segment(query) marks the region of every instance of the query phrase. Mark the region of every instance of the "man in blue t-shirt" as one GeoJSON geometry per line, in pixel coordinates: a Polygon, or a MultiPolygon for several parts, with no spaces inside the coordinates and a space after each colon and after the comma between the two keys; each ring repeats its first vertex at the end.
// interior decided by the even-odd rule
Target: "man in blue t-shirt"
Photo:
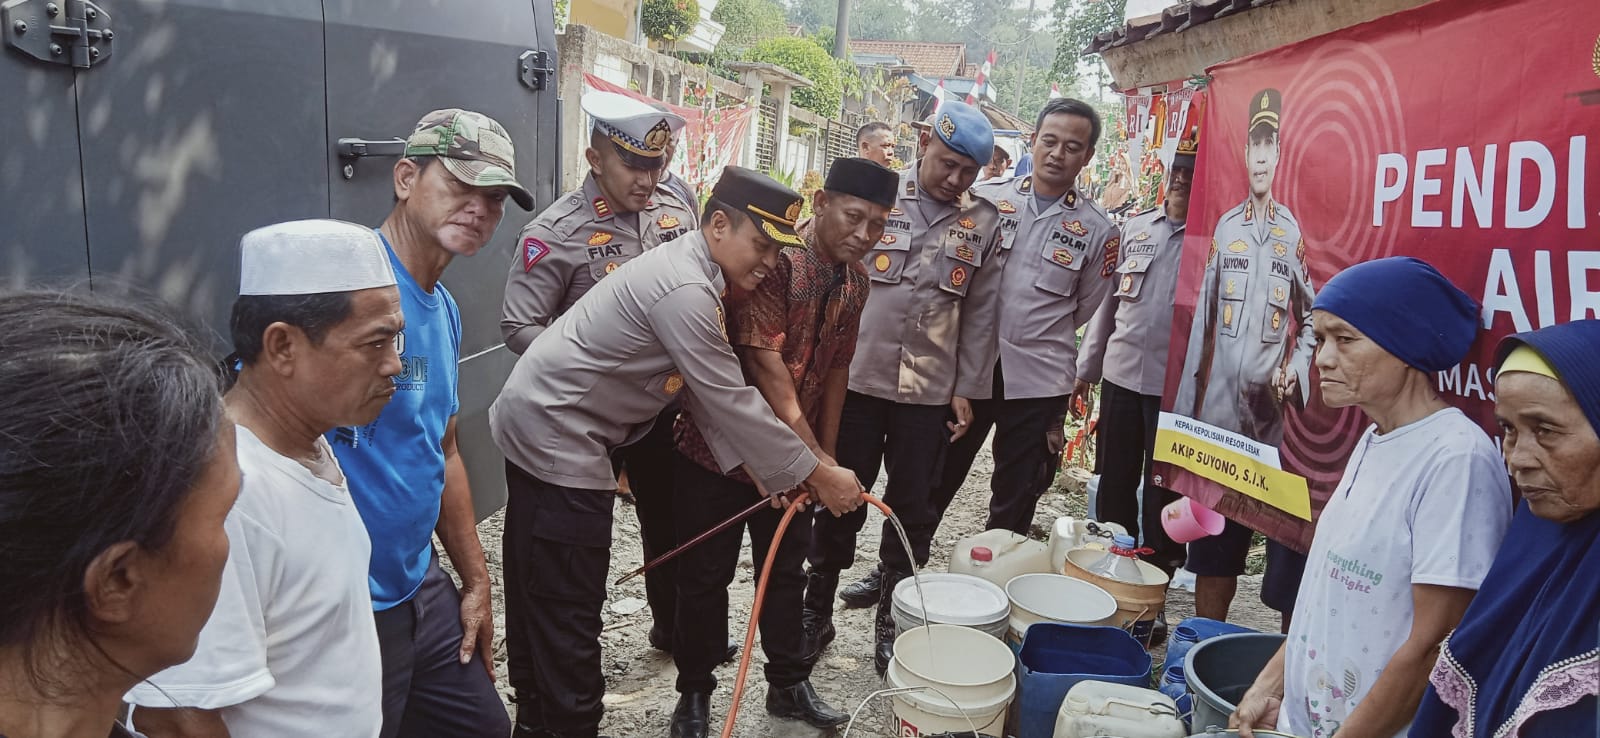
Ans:
{"type": "Polygon", "coordinates": [[[436,736],[502,738],[510,733],[509,719],[494,684],[491,584],[476,528],[467,473],[456,447],[457,385],[462,331],[459,308],[438,278],[456,255],[472,256],[488,242],[502,217],[506,198],[531,211],[532,195],[515,180],[513,143],[503,127],[480,113],[449,109],[431,112],[418,123],[393,171],[396,205],[379,228],[399,286],[406,328],[394,340],[402,362],[394,397],[375,422],[363,427],[338,428],[328,434],[371,540],[370,586],[383,668],[383,738],[436,736]],[[440,566],[431,540],[436,532],[463,584],[459,592],[440,566]]]}

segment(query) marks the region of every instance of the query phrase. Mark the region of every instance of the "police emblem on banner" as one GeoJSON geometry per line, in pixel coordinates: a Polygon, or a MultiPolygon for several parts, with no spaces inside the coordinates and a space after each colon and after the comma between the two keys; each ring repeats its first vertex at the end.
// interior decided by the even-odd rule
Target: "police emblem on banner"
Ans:
{"type": "Polygon", "coordinates": [[[1276,256],[1281,257],[1285,256],[1287,253],[1287,246],[1281,242],[1275,242],[1273,245],[1273,250],[1276,256]]]}

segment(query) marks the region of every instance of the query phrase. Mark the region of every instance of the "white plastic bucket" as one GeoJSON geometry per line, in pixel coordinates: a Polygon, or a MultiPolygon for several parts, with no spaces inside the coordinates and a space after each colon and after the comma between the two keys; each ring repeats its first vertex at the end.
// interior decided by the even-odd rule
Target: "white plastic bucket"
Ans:
{"type": "Polygon", "coordinates": [[[917,687],[931,688],[894,695],[891,700],[893,719],[892,734],[902,736],[924,736],[947,732],[964,732],[976,729],[979,734],[1004,735],[1006,710],[1016,691],[1015,658],[1003,642],[972,628],[945,624],[934,624],[911,629],[896,638],[894,658],[889,663],[886,679],[890,688],[917,687]]]}
{"type": "Polygon", "coordinates": [[[1038,622],[1055,622],[1088,625],[1114,625],[1118,604],[1114,597],[1103,589],[1091,583],[1058,574],[1025,574],[1012,579],[1006,586],[1006,592],[1011,605],[1007,641],[1014,651],[1019,648],[1028,627],[1038,622]]]}
{"type": "Polygon", "coordinates": [[[925,624],[925,620],[977,629],[1001,640],[1006,637],[1010,604],[1005,592],[1000,586],[973,575],[953,573],[920,573],[922,594],[927,597],[926,615],[914,580],[909,577],[898,583],[893,594],[893,613],[897,635],[925,624]]]}

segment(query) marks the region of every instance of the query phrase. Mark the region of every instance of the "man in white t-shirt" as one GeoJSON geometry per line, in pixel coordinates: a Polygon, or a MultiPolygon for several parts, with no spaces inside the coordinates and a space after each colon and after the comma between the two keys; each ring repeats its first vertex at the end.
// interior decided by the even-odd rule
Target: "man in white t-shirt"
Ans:
{"type": "Polygon", "coordinates": [[[230,551],[217,603],[190,661],[159,673],[129,693],[137,729],[152,737],[356,738],[377,736],[381,725],[382,670],[367,577],[370,543],[339,466],[323,434],[335,427],[370,423],[388,402],[401,366],[393,341],[404,325],[399,293],[385,249],[373,230],[349,223],[325,220],[282,223],[243,236],[241,288],[229,322],[240,374],[225,399],[228,415],[238,426],[238,454],[243,480],[238,499],[226,522],[230,551]]]}
{"type": "Polygon", "coordinates": [[[1241,700],[1231,723],[1248,737],[1251,728],[1272,728],[1308,738],[1390,738],[1404,735],[1418,706],[1441,643],[1458,622],[1486,574],[1511,518],[1512,496],[1504,462],[1485,432],[1436,394],[1434,373],[1459,363],[1476,336],[1477,304],[1426,263],[1409,257],[1392,257],[1355,265],[1331,279],[1316,298],[1312,311],[1321,397],[1328,407],[1359,406],[1374,423],[1359,439],[1340,482],[1319,518],[1286,643],[1241,700]]]}

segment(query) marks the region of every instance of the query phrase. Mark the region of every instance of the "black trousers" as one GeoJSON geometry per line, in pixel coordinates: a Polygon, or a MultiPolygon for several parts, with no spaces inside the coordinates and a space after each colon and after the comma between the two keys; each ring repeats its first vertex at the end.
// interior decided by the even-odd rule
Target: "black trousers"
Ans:
{"type": "Polygon", "coordinates": [[[1039,499],[1049,487],[1059,466],[1060,449],[1051,447],[1047,435],[1052,429],[1061,432],[1069,400],[1069,396],[1005,399],[1001,373],[997,366],[992,400],[972,400],[973,422],[965,435],[949,446],[936,499],[941,501],[940,517],[965,481],[974,460],[992,429],[996,433],[991,447],[995,466],[990,483],[991,495],[986,529],[1007,529],[1023,535],[1028,534],[1039,499]]]}
{"type": "MultiPolygon", "coordinates": [[[[629,484],[636,503],[635,511],[639,519],[644,560],[648,561],[675,548],[679,540],[675,532],[673,467],[674,447],[673,428],[679,409],[672,407],[662,412],[649,432],[634,444],[617,449],[614,455],[619,465],[627,471],[629,484]]],[[[668,636],[673,632],[677,593],[676,580],[680,560],[676,559],[658,566],[644,575],[647,599],[656,628],[668,636]]]]}
{"type": "MultiPolygon", "coordinates": [[[[848,392],[841,415],[837,461],[854,472],[867,489],[874,487],[881,462],[888,474],[884,500],[905,526],[919,567],[927,562],[931,540],[948,501],[935,498],[950,435],[944,423],[952,417],[946,405],[912,405],[848,392]]],[[[854,560],[856,537],[866,519],[869,506],[865,505],[838,519],[821,507],[814,512],[813,535],[809,559],[812,569],[834,573],[850,567],[854,560]]],[[[879,560],[893,571],[909,573],[914,567],[891,523],[884,521],[879,560]]]]}
{"type": "Polygon", "coordinates": [[[609,563],[614,495],[606,491],[569,488],[544,482],[508,461],[506,465],[508,497],[502,538],[509,679],[518,696],[520,721],[565,737],[590,738],[596,737],[603,712],[604,679],[601,664],[600,637],[609,563]]]}
{"type": "MultiPolygon", "coordinates": [[[[380,738],[420,738],[446,735],[467,738],[505,738],[511,725],[495,685],[483,668],[477,653],[468,664],[461,664],[458,655],[463,636],[460,614],[461,597],[450,577],[441,568],[435,555],[415,596],[404,602],[374,614],[383,671],[383,723],[380,738]]],[[[478,649],[493,649],[493,643],[478,643],[478,649]]]]}
{"type": "MultiPolygon", "coordinates": [[[[679,692],[711,692],[717,684],[713,672],[726,655],[728,634],[728,590],[739,562],[743,526],[733,526],[680,555],[677,627],[673,644],[673,657],[679,672],[676,685],[679,692]]],[[[765,677],[775,687],[789,687],[810,677],[811,668],[804,663],[804,644],[801,616],[805,577],[803,566],[811,525],[810,514],[802,510],[792,519],[775,556],[759,622],[762,646],[766,656],[765,677]]],[[[677,535],[687,540],[736,514],[763,497],[755,487],[709,470],[679,454],[675,454],[677,535]]],[[[784,511],[767,508],[747,519],[757,580],[784,511]]]]}
{"type": "Polygon", "coordinates": [[[1180,497],[1175,492],[1157,486],[1150,478],[1161,397],[1137,393],[1105,380],[1102,384],[1100,412],[1096,434],[1096,461],[1101,478],[1094,517],[1099,520],[1121,524],[1136,538],[1143,531],[1145,545],[1155,551],[1147,560],[1170,573],[1185,564],[1185,546],[1170,540],[1160,522],[1163,508],[1180,497]],[[1137,499],[1137,490],[1142,480],[1145,489],[1142,510],[1137,499]]]}

